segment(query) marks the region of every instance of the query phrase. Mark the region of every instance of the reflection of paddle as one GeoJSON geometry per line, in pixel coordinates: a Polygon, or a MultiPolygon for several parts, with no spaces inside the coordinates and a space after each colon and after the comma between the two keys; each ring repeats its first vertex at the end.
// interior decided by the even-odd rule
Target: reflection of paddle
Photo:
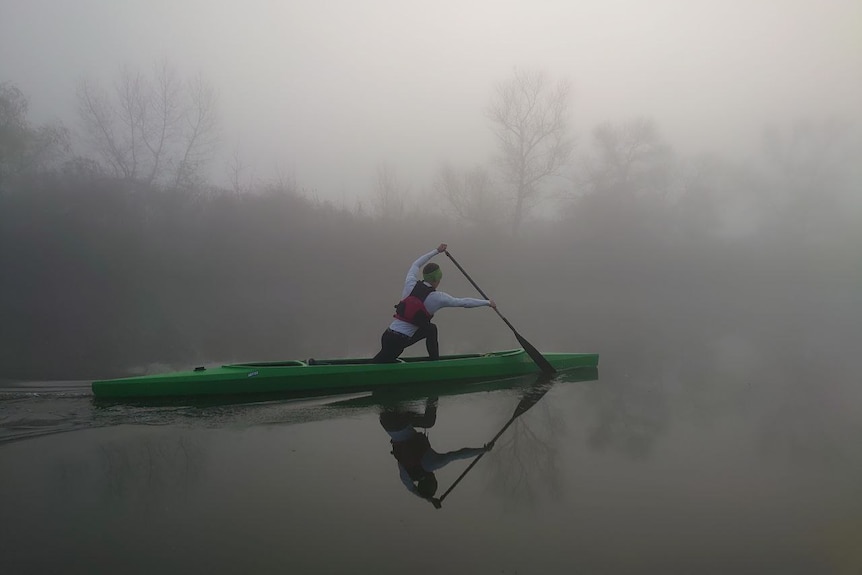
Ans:
{"type": "MultiPolygon", "coordinates": [[[[556,373],[556,369],[552,366],[548,360],[542,356],[540,352],[519,334],[512,324],[495,307],[495,311],[512,331],[521,345],[527,353],[544,373],[549,374],[556,373]]],[[[485,299],[490,299],[483,291],[473,280],[455,259],[451,255],[447,250],[446,254],[482,296],[485,299]]]]}
{"type": "MultiPolygon", "coordinates": [[[[548,391],[552,386],[546,377],[542,376],[524,395],[515,410],[512,416],[501,429],[487,445],[492,446],[497,440],[517,418],[536,404],[548,391]]],[[[432,498],[431,501],[435,508],[441,508],[443,501],[455,487],[459,483],[484,455],[487,451],[479,454],[454,482],[440,498],[432,498]]]]}

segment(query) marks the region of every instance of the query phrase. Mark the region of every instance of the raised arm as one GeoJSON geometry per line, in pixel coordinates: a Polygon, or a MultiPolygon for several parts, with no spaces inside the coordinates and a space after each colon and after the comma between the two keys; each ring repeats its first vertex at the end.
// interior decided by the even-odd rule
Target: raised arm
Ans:
{"type": "Polygon", "coordinates": [[[407,274],[403,291],[402,298],[407,296],[413,288],[416,283],[422,279],[421,272],[422,267],[430,261],[435,256],[447,250],[447,244],[441,244],[435,249],[419,257],[411,266],[407,274]]]}

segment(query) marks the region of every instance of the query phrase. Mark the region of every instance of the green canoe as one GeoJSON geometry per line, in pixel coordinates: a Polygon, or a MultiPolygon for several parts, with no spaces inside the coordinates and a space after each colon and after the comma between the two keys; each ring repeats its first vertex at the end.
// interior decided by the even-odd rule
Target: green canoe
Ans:
{"type": "MultiPolygon", "coordinates": [[[[374,364],[368,359],[342,359],[270,362],[234,364],[211,368],[200,367],[191,371],[94,381],[91,387],[96,398],[155,398],[164,397],[288,393],[320,394],[372,390],[392,385],[448,381],[483,380],[527,374],[540,371],[523,349],[484,353],[443,356],[435,361],[418,357],[403,358],[392,364],[374,364]]],[[[558,371],[586,367],[598,367],[598,354],[548,353],[543,355],[558,371]]]]}

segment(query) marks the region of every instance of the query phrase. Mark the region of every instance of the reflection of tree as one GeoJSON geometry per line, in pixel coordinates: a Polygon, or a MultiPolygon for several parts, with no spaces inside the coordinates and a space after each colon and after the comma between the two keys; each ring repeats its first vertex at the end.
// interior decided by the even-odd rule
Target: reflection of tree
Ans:
{"type": "Polygon", "coordinates": [[[596,422],[588,437],[591,448],[601,451],[608,450],[617,450],[634,457],[647,457],[656,439],[666,428],[669,415],[664,394],[630,380],[622,380],[612,383],[590,388],[589,398],[596,408],[596,422]]]}
{"type": "Polygon", "coordinates": [[[508,502],[532,502],[546,495],[554,499],[561,494],[563,482],[557,460],[559,450],[557,438],[561,435],[564,425],[562,418],[551,412],[547,404],[542,404],[529,413],[515,420],[507,433],[496,444],[490,456],[488,489],[501,495],[508,502]]]}
{"type": "Polygon", "coordinates": [[[130,441],[104,443],[100,448],[102,470],[97,479],[105,483],[98,491],[108,499],[149,504],[167,497],[186,498],[202,474],[204,459],[203,450],[197,441],[185,434],[155,437],[143,437],[130,441]]]}

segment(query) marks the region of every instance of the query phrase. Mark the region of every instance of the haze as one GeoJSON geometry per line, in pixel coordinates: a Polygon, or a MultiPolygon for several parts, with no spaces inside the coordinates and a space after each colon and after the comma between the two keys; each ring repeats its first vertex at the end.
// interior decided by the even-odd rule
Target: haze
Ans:
{"type": "MultiPolygon", "coordinates": [[[[4,2],[0,19],[0,306],[0,375],[12,378],[89,378],[208,362],[374,355],[411,261],[443,241],[539,350],[598,351],[609,364],[641,351],[661,324],[686,342],[749,341],[752,349],[803,324],[817,345],[837,350],[855,343],[848,317],[859,312],[858,246],[862,244],[862,3],[845,1],[509,3],[299,2],[4,2]],[[522,124],[505,124],[523,110],[537,111],[522,124]]],[[[493,313],[454,310],[441,319],[441,353],[504,349],[513,345],[512,335],[493,313]]],[[[475,296],[474,288],[444,259],[445,290],[457,296],[475,296]]]]}
{"type": "Polygon", "coordinates": [[[219,99],[219,146],[208,168],[211,181],[225,182],[227,159],[238,152],[250,180],[289,176],[316,196],[351,208],[371,193],[376,165],[390,165],[414,195],[427,189],[434,170],[444,161],[467,165],[488,161],[494,144],[484,113],[495,84],[507,78],[514,68],[538,69],[572,83],[571,125],[581,150],[595,124],[650,117],[676,151],[694,155],[708,150],[739,159],[759,148],[761,132],[766,124],[786,125],[801,118],[837,117],[857,123],[862,113],[862,3],[855,0],[773,0],[710,2],[681,0],[561,2],[442,1],[431,4],[392,1],[330,2],[92,1],[1,0],[0,5],[0,78],[19,87],[30,100],[30,118],[35,124],[58,120],[73,129],[77,127],[75,89],[82,78],[109,83],[122,65],[147,70],[157,60],[166,59],[183,75],[201,74],[215,86],[219,99]]]}
{"type": "MultiPolygon", "coordinates": [[[[862,2],[821,0],[434,2],[0,0],[0,494],[0,530],[0,572],[82,572],[94,564],[117,573],[135,570],[239,572],[252,560],[258,571],[404,571],[401,562],[380,561],[424,538],[436,547],[417,564],[420,571],[512,572],[719,573],[829,573],[827,561],[861,574],[862,394],[858,367],[862,298],[862,2]],[[442,355],[513,349],[601,354],[597,381],[558,381],[554,390],[515,422],[440,513],[403,490],[377,411],[402,396],[381,394],[321,403],[209,397],[158,406],[92,401],[92,380],[244,362],[373,357],[379,350],[411,263],[443,242],[476,284],[440,253],[441,289],[457,297],[492,297],[521,339],[489,307],[441,310],[434,318],[442,355]]],[[[440,415],[431,440],[443,449],[483,445],[523,404],[513,393],[457,394],[440,389],[440,415]]],[[[420,342],[403,356],[426,356],[420,342]]],[[[450,482],[467,464],[448,468],[450,482]]]]}

